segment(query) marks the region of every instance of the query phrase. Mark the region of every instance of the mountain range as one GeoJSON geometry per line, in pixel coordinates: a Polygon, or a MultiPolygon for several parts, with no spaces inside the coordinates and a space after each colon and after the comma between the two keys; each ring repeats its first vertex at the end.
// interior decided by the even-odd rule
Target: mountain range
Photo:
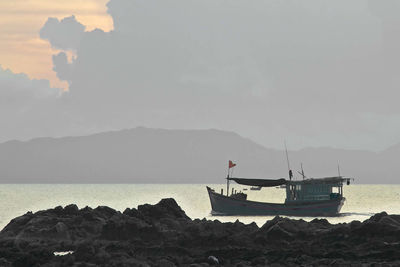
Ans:
{"type": "MultiPolygon", "coordinates": [[[[205,130],[170,130],[139,127],[119,131],[107,132],[84,136],[53,138],[38,138],[27,141],[10,141],[0,144],[0,183],[224,183],[227,174],[228,160],[233,160],[236,164],[233,175],[238,177],[261,178],[287,178],[288,167],[284,150],[269,149],[235,133],[213,129],[205,130]]],[[[296,175],[297,180],[301,177],[298,172],[302,163],[306,177],[315,177],[336,176],[340,170],[341,175],[355,178],[355,183],[398,184],[400,171],[396,168],[400,154],[400,143],[381,152],[327,148],[307,148],[288,152],[290,167],[296,175]]]]}

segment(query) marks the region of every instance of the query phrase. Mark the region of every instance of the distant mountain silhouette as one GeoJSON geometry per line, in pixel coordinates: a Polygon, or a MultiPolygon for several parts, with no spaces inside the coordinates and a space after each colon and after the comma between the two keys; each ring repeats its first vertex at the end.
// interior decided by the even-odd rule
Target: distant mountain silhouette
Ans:
{"type": "MultiPolygon", "coordinates": [[[[0,144],[0,182],[5,183],[224,183],[227,172],[227,163],[230,159],[237,163],[233,176],[260,178],[281,178],[287,176],[287,165],[284,151],[269,149],[231,132],[216,130],[173,130],[140,128],[102,133],[86,136],[55,138],[38,138],[26,142],[12,141],[0,144]]],[[[330,176],[337,175],[337,164],[339,160],[342,175],[356,177],[356,183],[398,183],[400,173],[397,168],[397,158],[400,154],[400,144],[380,153],[367,151],[324,148],[308,148],[297,151],[289,151],[290,164],[295,173],[300,169],[300,163],[303,163],[305,174],[309,177],[330,176]]]]}

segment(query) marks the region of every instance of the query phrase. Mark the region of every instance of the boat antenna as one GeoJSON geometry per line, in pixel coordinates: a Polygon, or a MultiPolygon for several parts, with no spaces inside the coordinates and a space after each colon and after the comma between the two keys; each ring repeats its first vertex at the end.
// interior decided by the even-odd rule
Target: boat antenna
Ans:
{"type": "Polygon", "coordinates": [[[306,178],[303,168],[303,164],[301,162],[301,172],[298,172],[301,176],[302,174],[303,180],[306,178]]]}
{"type": "Polygon", "coordinates": [[[339,161],[338,161],[337,165],[338,173],[339,178],[341,176],[340,172],[340,168],[339,161]]]}
{"type": "Polygon", "coordinates": [[[288,154],[286,142],[286,140],[284,140],[285,149],[286,155],[287,164],[289,175],[289,179],[291,180],[293,176],[292,169],[291,171],[290,166],[288,154]]]}

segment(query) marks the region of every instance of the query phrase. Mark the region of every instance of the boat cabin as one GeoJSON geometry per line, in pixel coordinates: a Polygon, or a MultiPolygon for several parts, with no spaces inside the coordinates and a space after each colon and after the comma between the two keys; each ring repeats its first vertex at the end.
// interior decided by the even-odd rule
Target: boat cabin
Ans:
{"type": "MultiPolygon", "coordinates": [[[[310,178],[302,180],[287,180],[283,178],[279,179],[258,179],[238,178],[228,177],[227,180],[228,191],[229,189],[229,181],[232,180],[239,184],[251,186],[259,188],[266,187],[274,187],[278,186],[286,188],[286,198],[285,203],[308,202],[342,199],[343,197],[343,183],[349,184],[351,178],[345,178],[341,176],[335,176],[337,177],[315,178],[310,178]]],[[[243,198],[244,194],[240,191],[240,196],[232,191],[231,197],[236,198],[246,199],[247,195],[243,198]]]]}
{"type": "Polygon", "coordinates": [[[337,199],[341,199],[343,196],[343,182],[349,183],[349,178],[344,178],[340,176],[332,177],[313,179],[298,180],[286,181],[286,199],[285,203],[288,203],[300,201],[319,201],[337,199]]]}

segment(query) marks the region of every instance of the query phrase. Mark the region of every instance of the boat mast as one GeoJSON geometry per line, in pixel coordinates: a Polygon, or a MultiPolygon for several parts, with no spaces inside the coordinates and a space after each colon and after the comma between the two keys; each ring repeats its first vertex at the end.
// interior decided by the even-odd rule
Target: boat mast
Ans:
{"type": "Polygon", "coordinates": [[[226,180],[227,178],[227,196],[229,196],[229,174],[230,168],[228,163],[228,172],[226,180]]]}
{"type": "Polygon", "coordinates": [[[287,164],[289,175],[289,179],[291,180],[293,175],[292,170],[291,172],[290,166],[288,154],[286,142],[286,140],[284,140],[285,149],[286,155],[287,164]]]}

